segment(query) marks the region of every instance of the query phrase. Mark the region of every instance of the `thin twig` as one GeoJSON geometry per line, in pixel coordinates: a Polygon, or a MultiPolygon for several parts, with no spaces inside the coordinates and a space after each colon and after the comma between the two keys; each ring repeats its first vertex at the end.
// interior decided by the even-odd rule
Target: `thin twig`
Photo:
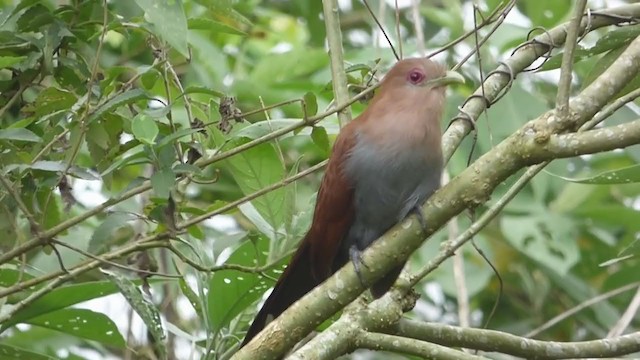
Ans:
{"type": "Polygon", "coordinates": [[[395,0],[395,23],[397,40],[399,53],[399,59],[403,59],[402,36],[401,37],[400,22],[400,13],[398,4],[398,0],[395,0]]]}
{"type": "MultiPolygon", "coordinates": [[[[456,45],[475,33],[485,26],[492,23],[496,21],[494,18],[495,15],[500,13],[500,16],[506,16],[505,9],[513,6],[512,3],[515,3],[515,0],[509,0],[504,9],[498,5],[494,10],[481,24],[457,38],[441,47],[437,50],[427,55],[428,59],[456,45]]],[[[507,12],[511,10],[509,9],[507,12]]]]}
{"type": "Polygon", "coordinates": [[[44,239],[40,237],[40,230],[41,226],[37,221],[24,202],[23,202],[21,197],[17,190],[4,175],[0,171],[0,181],[6,190],[11,196],[16,203],[18,207],[23,213],[29,223],[31,230],[40,239],[44,239]]]}
{"type": "Polygon", "coordinates": [[[579,34],[580,26],[586,6],[588,0],[579,0],[576,4],[574,17],[571,21],[568,27],[565,43],[565,50],[562,59],[561,70],[556,101],[556,111],[561,121],[566,120],[569,115],[569,100],[571,88],[574,54],[579,34]]]}
{"type": "Polygon", "coordinates": [[[292,255],[295,249],[287,252],[276,260],[262,266],[250,267],[234,264],[225,264],[206,267],[194,261],[185,255],[172,244],[166,247],[182,261],[198,271],[210,273],[226,270],[234,270],[249,273],[262,273],[271,269],[281,261],[286,258],[292,255]]]}
{"type": "Polygon", "coordinates": [[[103,259],[102,257],[92,254],[79,248],[65,242],[53,239],[51,242],[67,248],[78,253],[87,257],[101,262],[107,265],[119,268],[125,270],[140,274],[157,276],[169,278],[181,278],[181,276],[177,275],[163,273],[140,269],[125,265],[112,261],[103,259]]]}
{"type": "Polygon", "coordinates": [[[549,320],[540,326],[530,331],[523,336],[529,338],[530,338],[535,336],[577,313],[584,309],[625,292],[635,289],[640,285],[640,282],[634,282],[593,297],[562,313],[549,320]]]}
{"type": "MultiPolygon", "coordinates": [[[[342,43],[342,37],[339,18],[339,8],[336,0],[323,0],[323,11],[331,64],[332,79],[334,95],[337,103],[343,103],[347,101],[349,97],[347,83],[348,83],[344,66],[342,43]]],[[[338,119],[340,126],[345,125],[351,121],[351,112],[347,109],[343,109],[338,112],[338,119]]]]}
{"type": "Polygon", "coordinates": [[[418,52],[420,56],[425,56],[426,51],[425,48],[425,43],[423,31],[422,22],[419,9],[420,4],[419,0],[412,0],[411,8],[411,12],[414,25],[414,32],[416,37],[417,47],[418,52]]]}
{"type": "MultiPolygon", "coordinates": [[[[479,50],[484,44],[497,30],[501,26],[509,12],[512,10],[515,5],[515,0],[511,0],[500,14],[496,20],[490,21],[495,23],[486,35],[479,41],[478,38],[479,29],[483,27],[486,21],[474,27],[478,30],[471,32],[474,34],[475,42],[475,47],[456,64],[452,69],[454,72],[458,69],[475,54],[478,53],[479,54],[479,50]]],[[[474,24],[476,19],[476,9],[474,4],[474,24]]],[[[478,59],[480,57],[478,54],[478,59]]]]}
{"type": "MultiPolygon", "coordinates": [[[[367,0],[363,0],[363,3],[368,11],[370,15],[371,15],[378,27],[378,28],[385,38],[391,49],[396,59],[397,60],[398,60],[402,59],[402,55],[397,53],[394,46],[393,47],[393,42],[392,42],[384,29],[384,28],[373,11],[369,5],[367,0]]],[[[398,38],[399,43],[401,43],[401,41],[399,37],[398,38]]],[[[396,8],[397,10],[397,5],[396,8]]]]}
{"type": "Polygon", "coordinates": [[[613,338],[622,335],[636,315],[638,314],[638,309],[640,309],[640,288],[639,286],[628,307],[618,321],[610,331],[607,335],[607,338],[613,338]]]}

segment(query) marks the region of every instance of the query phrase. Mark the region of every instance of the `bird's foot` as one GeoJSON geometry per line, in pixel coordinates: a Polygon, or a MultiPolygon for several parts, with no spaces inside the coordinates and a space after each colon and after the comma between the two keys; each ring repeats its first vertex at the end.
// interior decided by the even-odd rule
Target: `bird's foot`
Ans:
{"type": "Polygon", "coordinates": [[[423,231],[423,232],[427,232],[428,226],[423,212],[421,206],[417,205],[411,210],[415,213],[423,231]]]}
{"type": "Polygon", "coordinates": [[[365,283],[361,273],[361,265],[366,268],[369,269],[365,262],[363,261],[362,256],[362,252],[354,245],[352,245],[349,249],[349,255],[355,269],[355,271],[362,285],[365,286],[365,283]]]}

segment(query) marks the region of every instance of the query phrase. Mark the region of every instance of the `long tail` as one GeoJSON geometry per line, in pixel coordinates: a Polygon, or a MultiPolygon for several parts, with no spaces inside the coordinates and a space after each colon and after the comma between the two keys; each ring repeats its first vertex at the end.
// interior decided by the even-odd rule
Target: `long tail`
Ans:
{"type": "Polygon", "coordinates": [[[307,242],[303,241],[303,243],[298,250],[293,256],[288,266],[278,280],[272,292],[261,309],[256,316],[246,335],[241,347],[245,345],[263,329],[269,321],[277,317],[295,302],[320,283],[312,275],[310,247],[307,242]]]}

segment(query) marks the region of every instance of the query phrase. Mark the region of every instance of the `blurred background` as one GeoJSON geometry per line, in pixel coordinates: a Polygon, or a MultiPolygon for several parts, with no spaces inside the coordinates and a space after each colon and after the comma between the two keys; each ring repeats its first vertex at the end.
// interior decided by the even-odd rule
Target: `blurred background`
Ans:
{"type": "MultiPolygon", "coordinates": [[[[0,328],[0,354],[33,359],[156,359],[223,359],[241,339],[258,306],[310,224],[321,170],[234,208],[232,202],[325,161],[340,126],[334,113],[312,127],[301,127],[244,152],[200,168],[196,161],[228,151],[269,133],[299,124],[305,114],[299,99],[305,99],[308,109],[323,113],[332,103],[333,95],[321,1],[244,0],[2,1],[0,20],[0,167],[34,218],[31,222],[7,187],[0,188],[0,253],[7,254],[34,239],[34,222],[65,245],[36,246],[0,263],[0,312],[9,315],[0,328]],[[110,258],[122,266],[105,263],[78,273],[62,288],[43,277],[82,265],[90,255],[103,257],[121,250],[123,255],[110,258]],[[172,250],[160,245],[134,249],[132,244],[177,229],[172,250]],[[268,265],[263,271],[228,270],[202,271],[227,264],[251,268],[268,265]],[[46,294],[17,312],[14,306],[38,290],[46,294]],[[180,223],[205,214],[209,219],[180,228],[180,223]],[[15,286],[34,279],[34,285],[21,290],[15,286]],[[150,188],[128,196],[139,189],[150,178],[150,188]],[[172,276],[142,274],[138,269],[172,276]],[[266,111],[263,106],[282,104],[266,111]]],[[[459,251],[457,266],[449,259],[415,289],[422,295],[409,317],[433,322],[482,327],[496,306],[487,328],[543,339],[574,341],[602,338],[614,331],[631,332],[640,326],[637,314],[620,330],[619,321],[640,288],[638,167],[640,147],[551,162],[474,240],[503,280],[469,244],[459,251]],[[623,185],[606,177],[625,168],[623,185]],[[586,301],[594,304],[574,313],[565,313],[586,301]],[[560,314],[562,321],[547,323],[560,314]]],[[[571,20],[573,1],[518,0],[507,14],[507,1],[368,0],[369,5],[395,47],[405,57],[429,55],[473,29],[485,19],[505,14],[504,22],[492,22],[434,57],[451,68],[477,47],[478,38],[490,37],[460,69],[468,83],[449,89],[443,131],[466,97],[478,88],[482,80],[528,38],[571,20]]],[[[505,96],[478,119],[477,142],[468,137],[447,165],[452,177],[525,123],[554,107],[562,49],[557,49],[515,80],[505,96]]],[[[390,45],[362,1],[339,0],[345,62],[352,96],[377,79],[396,61],[390,45]]],[[[633,22],[588,33],[577,47],[573,83],[574,92],[590,84],[640,32],[640,27],[633,22]]],[[[431,238],[411,258],[410,269],[416,270],[428,262],[451,234],[446,228],[431,238]]],[[[607,126],[636,119],[640,111],[635,100],[606,120],[607,126]]],[[[398,355],[359,351],[344,358],[361,359],[406,358],[398,355]]],[[[597,0],[588,2],[589,9],[611,9],[633,2],[597,0]]],[[[500,186],[488,204],[475,209],[476,218],[514,183],[516,176],[500,186]]],[[[472,222],[470,213],[456,219],[454,229],[464,230],[472,222]]],[[[351,107],[354,118],[367,104],[359,101],[351,107]]],[[[638,78],[632,78],[624,93],[638,88],[638,78]]]]}

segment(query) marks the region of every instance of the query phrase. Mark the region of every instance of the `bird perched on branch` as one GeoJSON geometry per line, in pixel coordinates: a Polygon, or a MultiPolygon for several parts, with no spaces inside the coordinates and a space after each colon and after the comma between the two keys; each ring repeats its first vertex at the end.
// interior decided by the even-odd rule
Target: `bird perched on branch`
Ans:
{"type": "MultiPolygon", "coordinates": [[[[278,316],[296,301],[351,260],[358,275],[362,264],[360,253],[393,226],[419,207],[440,185],[443,162],[442,158],[440,121],[444,108],[446,84],[465,82],[461,75],[448,71],[442,66],[424,57],[398,61],[385,76],[378,91],[365,111],[342,129],[335,143],[319,190],[311,227],[249,329],[242,345],[246,344],[266,326],[267,322],[278,316]]],[[[371,287],[373,297],[380,297],[392,286],[403,268],[400,264],[371,287]]]]}

